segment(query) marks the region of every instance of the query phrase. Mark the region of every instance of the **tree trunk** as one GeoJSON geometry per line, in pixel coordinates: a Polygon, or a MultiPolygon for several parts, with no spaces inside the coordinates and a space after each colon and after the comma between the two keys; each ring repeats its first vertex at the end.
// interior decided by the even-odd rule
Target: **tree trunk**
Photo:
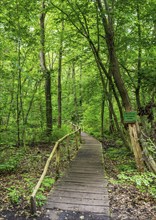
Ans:
{"type": "Polygon", "coordinates": [[[105,98],[106,100],[105,96],[104,91],[102,95],[101,108],[101,136],[103,141],[104,139],[104,120],[105,106],[105,98]]]}
{"type": "MultiPolygon", "coordinates": [[[[113,115],[111,109],[110,102],[109,105],[109,131],[111,134],[114,133],[115,128],[114,127],[113,115]]],[[[112,94],[111,85],[109,81],[109,87],[110,101],[112,104],[113,106],[112,99],[112,94]]]]}
{"type": "Polygon", "coordinates": [[[22,96],[22,92],[21,75],[21,29],[20,25],[19,10],[19,6],[17,2],[16,3],[17,22],[17,25],[18,23],[17,28],[18,28],[17,31],[17,63],[18,61],[17,65],[18,67],[17,71],[18,79],[17,94],[16,98],[17,108],[17,115],[16,119],[17,127],[17,146],[20,146],[21,144],[21,136],[20,138],[21,133],[21,129],[20,124],[21,120],[21,116],[23,105],[22,96]]]}
{"type": "MultiPolygon", "coordinates": [[[[61,128],[62,124],[62,86],[61,82],[62,68],[62,63],[63,47],[63,38],[64,24],[64,20],[62,20],[61,26],[62,25],[61,29],[60,38],[60,42],[59,55],[59,59],[58,74],[58,128],[61,128]]],[[[63,19],[63,15],[62,18],[63,19]]]]}
{"type": "Polygon", "coordinates": [[[78,109],[77,94],[76,88],[75,73],[75,61],[73,61],[72,66],[72,83],[73,81],[72,85],[73,83],[72,90],[73,97],[74,101],[73,99],[74,103],[74,108],[73,117],[72,115],[73,119],[73,121],[76,125],[78,122],[78,109]]]}
{"type": "Polygon", "coordinates": [[[42,12],[40,18],[40,22],[41,40],[41,44],[40,59],[40,63],[42,71],[45,77],[45,90],[46,108],[46,127],[47,135],[50,136],[52,131],[52,111],[51,94],[51,75],[46,66],[45,51],[45,15],[46,17],[45,10],[45,4],[44,0],[43,0],[42,5],[42,12]]]}
{"type": "Polygon", "coordinates": [[[138,50],[138,57],[137,72],[137,76],[138,74],[137,81],[137,85],[135,93],[136,95],[136,100],[138,109],[140,109],[141,105],[140,96],[141,78],[141,61],[142,55],[141,40],[141,31],[140,16],[140,11],[139,4],[137,4],[137,14],[138,30],[138,45],[139,43],[138,50]]]}

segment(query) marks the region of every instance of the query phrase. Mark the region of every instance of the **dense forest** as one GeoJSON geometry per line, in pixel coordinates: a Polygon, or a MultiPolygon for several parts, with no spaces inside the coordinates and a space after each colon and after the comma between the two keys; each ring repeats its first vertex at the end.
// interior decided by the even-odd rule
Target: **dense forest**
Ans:
{"type": "Polygon", "coordinates": [[[156,174],[156,71],[156,4],[155,0],[133,0],[129,1],[115,0],[42,0],[24,0],[1,0],[0,5],[0,154],[0,170],[2,174],[13,171],[15,162],[19,155],[15,156],[16,151],[24,154],[28,146],[32,149],[38,146],[49,146],[67,133],[71,132],[70,123],[76,124],[86,132],[99,139],[105,149],[110,148],[106,144],[112,142],[116,151],[123,152],[116,145],[123,146],[133,154],[138,172],[149,171],[156,174]],[[14,158],[9,164],[7,156],[11,158],[13,153],[14,158]]]}

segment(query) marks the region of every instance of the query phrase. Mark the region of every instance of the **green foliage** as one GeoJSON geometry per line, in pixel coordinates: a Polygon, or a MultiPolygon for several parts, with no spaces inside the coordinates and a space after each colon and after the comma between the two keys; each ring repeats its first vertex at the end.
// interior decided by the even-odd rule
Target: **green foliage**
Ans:
{"type": "Polygon", "coordinates": [[[13,187],[7,188],[8,192],[8,196],[11,202],[11,203],[16,204],[20,203],[19,202],[20,194],[18,190],[17,190],[15,186],[11,186],[13,187]]]}
{"type": "Polygon", "coordinates": [[[149,193],[155,198],[156,198],[156,175],[151,172],[145,172],[141,174],[136,172],[121,172],[118,176],[118,181],[116,182],[125,183],[131,183],[135,184],[137,188],[144,192],[148,192],[149,193]]]}
{"type": "MultiPolygon", "coordinates": [[[[103,90],[102,89],[100,76],[98,70],[90,45],[81,35],[90,32],[90,39],[93,43],[93,47],[97,50],[107,72],[109,68],[108,55],[105,41],[103,37],[103,31],[102,22],[100,22],[100,15],[95,14],[100,10],[96,10],[95,1],[85,1],[72,2],[68,3],[59,1],[54,3],[47,1],[46,6],[46,10],[45,51],[47,68],[51,69],[52,85],[51,91],[52,95],[53,121],[53,133],[50,140],[55,141],[68,132],[65,128],[57,129],[58,105],[57,100],[58,96],[57,91],[57,79],[60,43],[60,36],[63,36],[62,79],[62,117],[64,121],[72,120],[76,123],[82,123],[86,131],[92,134],[96,137],[100,137],[101,121],[101,104],[103,99],[105,99],[104,128],[107,133],[110,125],[109,114],[110,110],[103,90]],[[62,23],[62,19],[61,12],[55,8],[55,4],[64,11],[64,30],[61,29],[62,23]],[[84,21],[80,19],[85,19],[87,27],[82,25],[84,21]],[[77,26],[76,30],[73,24],[77,26]]],[[[27,144],[42,141],[49,142],[45,132],[46,126],[45,85],[40,66],[38,54],[40,50],[39,19],[37,15],[40,13],[41,6],[39,2],[31,1],[25,1],[8,1],[1,6],[0,19],[1,17],[0,36],[0,69],[1,91],[0,98],[1,102],[0,113],[0,146],[9,146],[17,144],[17,134],[19,130],[20,140],[27,144]]],[[[137,2],[140,9],[140,21],[138,21],[136,1],[125,2],[124,6],[122,1],[117,1],[113,8],[110,7],[113,17],[115,43],[117,54],[117,58],[122,65],[121,70],[122,77],[129,90],[129,92],[134,109],[136,108],[136,100],[133,92],[137,85],[139,72],[139,78],[142,94],[140,92],[141,102],[146,102],[151,99],[155,86],[155,59],[156,55],[155,50],[155,6],[154,1],[137,2]],[[141,70],[138,72],[138,49],[141,45],[141,70]],[[138,26],[139,22],[141,26],[141,40],[138,39],[138,26]],[[128,73],[124,70],[128,69],[128,73]]],[[[119,118],[118,108],[112,93],[112,101],[117,118],[119,118]]]]}
{"type": "Polygon", "coordinates": [[[154,158],[156,159],[156,146],[149,137],[146,141],[146,145],[148,150],[153,157],[154,158]]]}
{"type": "Polygon", "coordinates": [[[61,138],[70,132],[71,132],[71,130],[70,126],[64,125],[63,124],[62,128],[60,128],[54,127],[54,129],[52,137],[52,141],[55,142],[59,139],[61,138]]]}
{"type": "Polygon", "coordinates": [[[36,201],[38,206],[40,206],[44,205],[44,204],[46,200],[47,199],[45,195],[44,196],[45,191],[50,190],[52,186],[55,182],[55,179],[52,178],[48,176],[46,176],[43,181],[42,184],[42,186],[40,187],[38,192],[36,196],[36,201]]]}
{"type": "Polygon", "coordinates": [[[113,147],[109,147],[106,152],[106,156],[110,158],[114,163],[115,166],[117,170],[118,176],[117,174],[117,179],[110,179],[110,182],[120,184],[133,184],[141,191],[150,193],[155,199],[156,197],[156,175],[151,172],[138,173],[136,169],[136,168],[133,156],[131,152],[127,148],[123,147],[117,148],[113,147]]]}
{"type": "Polygon", "coordinates": [[[55,179],[54,179],[50,177],[46,176],[43,181],[42,184],[43,188],[48,189],[50,189],[55,182],[55,179]]]}
{"type": "Polygon", "coordinates": [[[0,159],[0,172],[6,172],[15,171],[18,167],[20,163],[20,162],[24,156],[25,152],[25,149],[21,148],[23,149],[10,148],[8,149],[6,149],[1,152],[0,159]]]}
{"type": "Polygon", "coordinates": [[[38,207],[39,205],[39,207],[44,205],[46,200],[46,196],[41,192],[38,192],[36,196],[36,202],[38,207]]]}
{"type": "Polygon", "coordinates": [[[135,162],[133,160],[129,160],[128,163],[129,164],[121,164],[117,165],[118,170],[122,172],[123,171],[134,171],[136,169],[135,162]]]}
{"type": "Polygon", "coordinates": [[[133,156],[129,149],[125,147],[110,147],[106,152],[106,156],[107,156],[116,163],[116,166],[119,172],[126,171],[135,171],[136,169],[135,163],[133,157],[133,156]]]}
{"type": "Polygon", "coordinates": [[[106,153],[111,159],[118,159],[116,158],[120,159],[118,160],[123,159],[127,157],[132,156],[132,154],[130,150],[127,148],[122,146],[120,147],[109,147],[106,153]]]}

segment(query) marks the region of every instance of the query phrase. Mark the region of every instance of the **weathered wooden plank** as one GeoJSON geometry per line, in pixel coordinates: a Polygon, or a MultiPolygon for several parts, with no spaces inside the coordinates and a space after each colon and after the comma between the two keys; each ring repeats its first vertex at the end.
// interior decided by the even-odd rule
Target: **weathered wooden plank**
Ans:
{"type": "Polygon", "coordinates": [[[72,180],[74,179],[68,180],[70,179],[66,179],[62,180],[60,183],[59,181],[57,185],[61,185],[59,184],[64,185],[66,184],[71,185],[71,184],[74,185],[88,186],[95,187],[107,187],[108,183],[106,181],[104,182],[98,181],[100,182],[90,182],[86,180],[87,181],[76,179],[78,180],[72,180]]]}
{"type": "Polygon", "coordinates": [[[73,171],[80,172],[88,172],[93,174],[94,173],[100,172],[101,174],[101,172],[104,173],[103,169],[99,168],[98,170],[98,168],[94,168],[90,167],[88,168],[80,167],[76,166],[78,167],[71,167],[72,172],[73,171]]]}
{"type": "Polygon", "coordinates": [[[99,166],[95,165],[91,166],[87,164],[82,164],[81,166],[77,164],[72,164],[74,165],[70,166],[70,170],[74,170],[77,169],[81,171],[83,170],[87,171],[88,170],[93,170],[91,171],[97,170],[104,171],[102,166],[104,165],[101,165],[99,166]]]}
{"type": "Polygon", "coordinates": [[[97,189],[99,190],[93,188],[89,189],[85,188],[87,189],[82,188],[82,189],[68,187],[64,186],[66,187],[60,187],[56,188],[58,187],[54,188],[54,189],[58,191],[59,194],[59,191],[74,192],[89,193],[101,194],[102,192],[102,194],[107,192],[107,188],[106,190],[105,188],[101,190],[97,189]]]}
{"type": "Polygon", "coordinates": [[[71,171],[64,175],[62,178],[69,178],[69,179],[74,177],[79,178],[85,178],[83,179],[88,178],[97,180],[96,179],[98,180],[99,178],[101,181],[105,178],[104,173],[93,173],[95,174],[90,173],[86,174],[88,173],[74,172],[72,172],[72,169],[71,171]]]}
{"type": "Polygon", "coordinates": [[[95,198],[101,200],[105,200],[105,197],[107,201],[108,197],[108,193],[107,191],[103,194],[91,193],[77,192],[61,191],[53,191],[51,195],[48,197],[50,198],[59,196],[60,197],[74,198],[95,199],[95,198]]]}
{"type": "MultiPolygon", "coordinates": [[[[80,190],[83,189],[87,190],[86,189],[90,190],[94,188],[95,191],[95,189],[100,190],[104,190],[104,186],[102,185],[97,185],[99,184],[95,185],[96,184],[92,185],[84,183],[82,184],[83,183],[79,183],[69,182],[71,183],[67,182],[69,183],[65,182],[60,182],[62,183],[58,183],[55,187],[56,189],[58,188],[62,188],[60,189],[64,188],[69,189],[67,188],[72,189],[80,190]]],[[[106,184],[105,187],[107,186],[106,184]]]]}
{"type": "Polygon", "coordinates": [[[65,176],[62,180],[62,181],[67,182],[73,182],[82,183],[95,185],[93,184],[97,185],[100,184],[104,184],[105,185],[109,183],[104,179],[105,180],[101,179],[97,180],[99,179],[91,179],[78,177],[65,178],[65,176]]]}
{"type": "Polygon", "coordinates": [[[105,202],[102,198],[102,200],[100,200],[93,198],[82,198],[66,197],[57,197],[55,196],[54,198],[54,196],[49,199],[50,204],[51,202],[58,203],[76,204],[84,205],[88,205],[103,206],[109,206],[109,200],[105,198],[105,202]]]}
{"type": "Polygon", "coordinates": [[[55,208],[63,210],[68,210],[77,211],[86,212],[101,213],[106,215],[109,216],[109,207],[101,206],[96,206],[76,204],[59,203],[57,203],[49,202],[47,205],[47,209],[55,209],[55,208]]]}
{"type": "Polygon", "coordinates": [[[100,176],[103,175],[103,171],[92,171],[94,172],[81,170],[75,169],[74,171],[73,169],[68,173],[75,173],[75,175],[80,175],[78,174],[91,176],[95,175],[96,177],[96,175],[100,176]]]}
{"type": "Polygon", "coordinates": [[[70,171],[68,176],[69,178],[74,175],[77,177],[81,177],[91,179],[97,180],[95,179],[100,180],[101,179],[102,181],[103,177],[101,176],[105,176],[101,174],[100,176],[100,173],[96,173],[96,176],[94,173],[93,175],[90,173],[86,173],[74,172],[70,171]]]}
{"type": "Polygon", "coordinates": [[[92,161],[94,160],[90,161],[84,161],[84,160],[80,158],[79,160],[79,158],[77,159],[72,161],[72,162],[71,166],[75,164],[79,164],[81,161],[82,165],[93,166],[93,165],[97,166],[97,165],[101,166],[102,162],[102,160],[97,160],[99,161],[96,160],[92,161]]]}
{"type": "Polygon", "coordinates": [[[102,163],[98,164],[93,164],[93,161],[92,164],[87,163],[83,163],[80,161],[79,160],[79,163],[75,163],[75,162],[72,163],[70,167],[70,168],[74,169],[72,168],[82,167],[80,168],[85,169],[102,169],[103,164],[102,163]],[[81,165],[80,167],[80,164],[78,164],[81,163],[81,165]]]}

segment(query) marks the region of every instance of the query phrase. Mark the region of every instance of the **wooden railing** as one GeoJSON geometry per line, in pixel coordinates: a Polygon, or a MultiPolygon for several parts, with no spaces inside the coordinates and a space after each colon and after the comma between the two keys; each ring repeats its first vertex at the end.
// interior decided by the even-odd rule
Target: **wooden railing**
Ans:
{"type": "MultiPolygon", "coordinates": [[[[75,137],[75,142],[76,150],[80,149],[79,148],[79,144],[81,136],[81,130],[82,129],[78,128],[73,132],[71,133],[66,135],[62,138],[58,140],[55,144],[49,157],[50,158],[48,158],[41,176],[39,180],[34,189],[33,193],[32,193],[30,198],[31,212],[33,215],[36,211],[36,195],[41,185],[44,178],[45,177],[49,167],[49,165],[51,161],[54,157],[55,153],[56,155],[56,175],[58,178],[60,171],[60,144],[65,140],[66,140],[66,144],[68,155],[67,157],[70,162],[71,159],[69,146],[70,136],[74,135],[75,137]]],[[[75,125],[74,127],[76,128],[75,125]]]]}

